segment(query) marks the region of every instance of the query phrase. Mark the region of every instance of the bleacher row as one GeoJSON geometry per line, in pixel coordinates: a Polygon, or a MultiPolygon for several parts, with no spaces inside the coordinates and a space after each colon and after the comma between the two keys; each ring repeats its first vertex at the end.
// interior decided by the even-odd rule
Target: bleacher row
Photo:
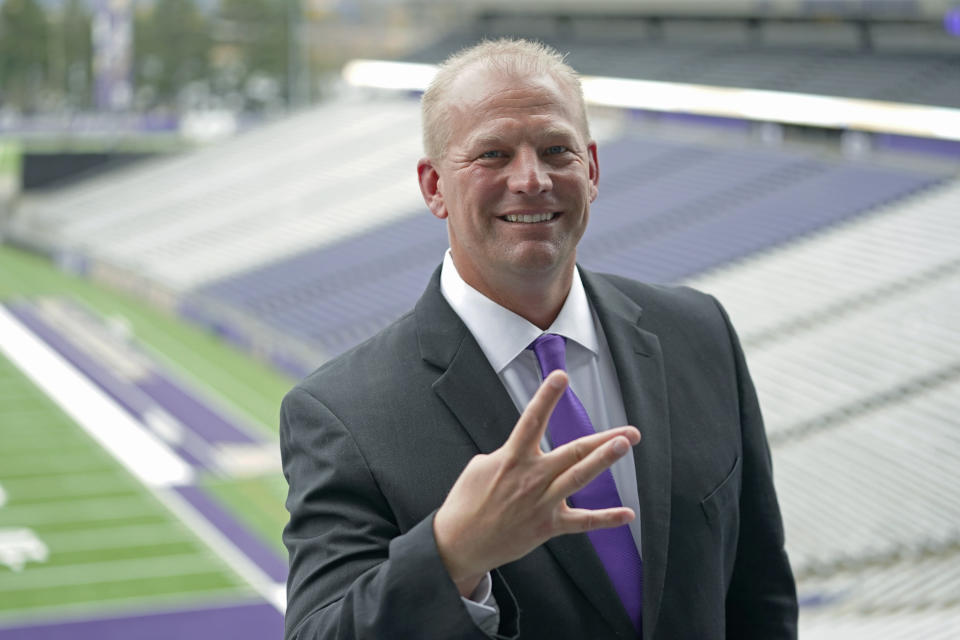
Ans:
{"type": "Polygon", "coordinates": [[[888,563],[881,563],[858,572],[847,570],[839,570],[828,577],[807,579],[808,587],[816,584],[822,592],[848,598],[847,608],[891,612],[905,609],[924,610],[944,610],[956,606],[960,585],[960,551],[954,548],[938,553],[927,554],[917,553],[908,553],[888,563]]]}
{"type": "MultiPolygon", "coordinates": [[[[804,638],[908,637],[907,629],[930,630],[915,637],[937,638],[960,622],[956,594],[960,578],[960,430],[960,182],[955,173],[839,159],[808,151],[684,142],[625,132],[601,143],[601,186],[579,256],[585,267],[661,282],[683,282],[716,294],[728,309],[742,337],[767,420],[788,539],[804,605],[804,638]],[[880,619],[890,632],[871,636],[880,619]]],[[[332,356],[361,340],[413,305],[447,245],[444,225],[425,211],[416,188],[414,168],[419,140],[415,109],[398,102],[383,113],[383,105],[330,106],[185,157],[129,171],[117,181],[79,186],[29,202],[13,230],[35,240],[55,228],[54,251],[77,251],[92,261],[110,261],[181,291],[182,311],[244,341],[243,326],[229,326],[233,318],[248,319],[261,330],[332,356]]]]}
{"type": "Polygon", "coordinates": [[[777,477],[795,570],[803,576],[860,565],[876,558],[879,564],[918,548],[941,549],[960,544],[960,505],[956,499],[955,487],[960,486],[960,436],[953,418],[960,410],[960,378],[949,384],[915,393],[893,407],[854,418],[845,423],[777,448],[777,477]]]}
{"type": "Polygon", "coordinates": [[[728,308],[749,353],[767,411],[779,418],[767,421],[772,440],[788,437],[791,430],[814,424],[818,415],[831,414],[909,383],[953,371],[960,363],[960,216],[960,187],[952,184],[914,198],[907,207],[897,204],[876,210],[872,215],[832,229],[830,233],[755,257],[749,263],[727,267],[689,281],[694,286],[715,293],[728,308]],[[811,411],[804,399],[817,398],[817,411],[811,411]],[[771,299],[770,294],[786,287],[790,293],[771,299]]]}
{"type": "Polygon", "coordinates": [[[953,640],[960,632],[960,616],[955,614],[955,606],[950,609],[926,611],[919,613],[905,612],[901,610],[894,610],[889,613],[863,616],[853,614],[840,616],[828,615],[813,615],[804,619],[806,622],[800,626],[805,631],[803,637],[819,640],[875,640],[879,638],[886,640],[913,640],[920,637],[926,640],[953,640]]]}

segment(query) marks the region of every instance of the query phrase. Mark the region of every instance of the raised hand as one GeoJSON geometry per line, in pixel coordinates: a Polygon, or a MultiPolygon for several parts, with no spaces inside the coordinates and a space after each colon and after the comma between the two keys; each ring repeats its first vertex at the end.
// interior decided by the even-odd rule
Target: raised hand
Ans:
{"type": "Polygon", "coordinates": [[[636,516],[628,507],[593,510],[571,508],[565,499],[580,489],[630,450],[640,439],[640,432],[630,425],[579,438],[547,453],[541,450],[539,444],[546,430],[549,418],[568,383],[567,375],[558,369],[547,377],[521,416],[504,445],[492,453],[477,455],[468,463],[435,516],[434,531],[441,558],[462,595],[468,596],[488,571],[522,557],[554,536],[624,525],[636,516]]]}

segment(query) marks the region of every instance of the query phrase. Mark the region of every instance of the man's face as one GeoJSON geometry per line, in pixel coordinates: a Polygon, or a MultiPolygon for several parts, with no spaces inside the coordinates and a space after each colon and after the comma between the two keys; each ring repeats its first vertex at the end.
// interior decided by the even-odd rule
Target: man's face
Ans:
{"type": "Polygon", "coordinates": [[[521,278],[556,278],[573,271],[576,245],[585,231],[589,216],[589,206],[597,194],[598,173],[595,144],[578,128],[579,106],[571,94],[550,75],[516,79],[483,69],[468,70],[457,80],[450,93],[451,134],[444,157],[434,162],[420,161],[421,186],[431,211],[438,217],[447,219],[452,254],[458,270],[465,281],[485,293],[521,278]]]}

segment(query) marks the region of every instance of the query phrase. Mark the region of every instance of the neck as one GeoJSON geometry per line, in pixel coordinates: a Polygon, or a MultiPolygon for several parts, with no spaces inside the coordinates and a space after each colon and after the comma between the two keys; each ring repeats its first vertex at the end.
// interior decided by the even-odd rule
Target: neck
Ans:
{"type": "Polygon", "coordinates": [[[458,267],[458,272],[464,281],[482,294],[498,304],[522,317],[542,330],[546,330],[553,323],[563,306],[572,286],[574,263],[557,273],[552,273],[532,278],[527,273],[522,277],[509,278],[509,282],[500,282],[476,273],[466,273],[458,267]]]}

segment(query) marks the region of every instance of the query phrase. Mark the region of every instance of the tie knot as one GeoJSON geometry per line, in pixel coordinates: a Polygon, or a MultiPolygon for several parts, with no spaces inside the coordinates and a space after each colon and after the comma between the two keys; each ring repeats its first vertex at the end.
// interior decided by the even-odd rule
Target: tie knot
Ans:
{"type": "Polygon", "coordinates": [[[557,334],[543,334],[535,340],[530,346],[537,358],[541,371],[542,377],[546,378],[549,373],[557,369],[565,370],[565,350],[566,338],[557,334]]]}

